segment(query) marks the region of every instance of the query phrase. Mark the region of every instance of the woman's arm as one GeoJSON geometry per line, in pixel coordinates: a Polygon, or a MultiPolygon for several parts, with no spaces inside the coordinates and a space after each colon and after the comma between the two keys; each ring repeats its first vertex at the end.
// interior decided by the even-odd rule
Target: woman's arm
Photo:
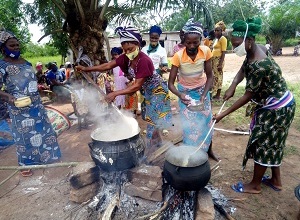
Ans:
{"type": "Polygon", "coordinates": [[[109,102],[113,102],[116,96],[122,95],[129,94],[133,93],[139,90],[140,90],[146,79],[147,78],[139,78],[141,79],[136,79],[134,83],[130,86],[125,89],[121,90],[119,90],[109,93],[105,98],[106,101],[109,102]]]}
{"type": "Polygon", "coordinates": [[[103,64],[90,67],[78,66],[76,66],[76,70],[79,71],[89,72],[96,71],[102,72],[103,71],[109,70],[117,66],[116,60],[112,60],[112,61],[103,64]]]}
{"type": "Polygon", "coordinates": [[[204,100],[208,92],[212,86],[213,82],[212,64],[211,59],[210,58],[209,60],[205,61],[204,64],[204,68],[207,78],[207,82],[206,82],[204,90],[202,95],[201,96],[201,100],[199,101],[204,102],[204,100]]]}
{"type": "Polygon", "coordinates": [[[244,71],[244,66],[242,66],[236,75],[230,86],[225,92],[224,96],[223,97],[224,100],[227,100],[234,96],[235,91],[238,84],[243,80],[245,76],[244,71]]]}
{"type": "Polygon", "coordinates": [[[169,77],[168,86],[169,90],[174,94],[179,97],[179,98],[184,104],[188,105],[190,102],[190,100],[185,98],[185,94],[179,92],[176,88],[174,84],[175,82],[176,76],[177,78],[178,67],[174,65],[172,65],[169,77]]]}
{"type": "Polygon", "coordinates": [[[223,112],[219,114],[214,117],[216,121],[217,122],[218,122],[223,118],[229,114],[233,112],[249,102],[252,98],[253,97],[253,93],[248,91],[246,91],[243,96],[236,101],[233,105],[223,112]]]}
{"type": "Polygon", "coordinates": [[[5,100],[7,102],[12,105],[13,104],[14,106],[14,100],[15,102],[16,98],[10,94],[0,90],[0,98],[5,100]]]}

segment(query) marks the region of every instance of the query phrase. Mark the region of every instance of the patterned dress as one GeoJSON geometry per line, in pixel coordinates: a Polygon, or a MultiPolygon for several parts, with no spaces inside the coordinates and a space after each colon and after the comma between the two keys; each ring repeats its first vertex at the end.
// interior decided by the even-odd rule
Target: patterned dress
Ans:
{"type": "Polygon", "coordinates": [[[166,129],[172,126],[172,117],[170,101],[170,97],[168,93],[168,87],[166,82],[162,78],[155,70],[153,64],[151,60],[147,55],[142,52],[139,53],[139,58],[134,69],[130,67],[130,62],[128,58],[123,54],[116,59],[117,65],[121,68],[125,75],[128,79],[133,79],[146,78],[146,79],[142,87],[145,93],[146,112],[147,132],[147,139],[149,140],[153,138],[154,134],[157,129],[166,129]]]}
{"type": "Polygon", "coordinates": [[[18,108],[13,105],[8,106],[10,117],[12,120],[12,130],[17,150],[18,161],[19,165],[32,165],[48,163],[57,159],[60,158],[61,154],[56,135],[49,121],[44,107],[41,102],[37,87],[37,82],[35,74],[31,64],[27,62],[23,64],[11,64],[0,59],[0,88],[4,82],[5,86],[6,84],[7,92],[17,98],[28,96],[31,98],[32,103],[29,107],[18,108]]]}
{"type": "Polygon", "coordinates": [[[283,156],[286,138],[287,138],[289,128],[293,120],[295,112],[295,103],[292,94],[288,91],[286,83],[282,75],[281,69],[275,61],[270,56],[260,61],[255,61],[248,64],[246,59],[244,62],[246,81],[246,90],[254,93],[253,101],[257,104],[253,116],[251,126],[251,132],[243,162],[243,167],[245,168],[248,158],[253,158],[255,162],[263,166],[280,166],[283,156]],[[271,106],[272,102],[274,103],[273,108],[271,106]]]}

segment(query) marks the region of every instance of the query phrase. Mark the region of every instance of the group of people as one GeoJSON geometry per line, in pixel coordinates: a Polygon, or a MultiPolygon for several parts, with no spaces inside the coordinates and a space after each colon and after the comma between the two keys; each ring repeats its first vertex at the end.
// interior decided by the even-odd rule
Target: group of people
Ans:
{"type": "MultiPolygon", "coordinates": [[[[130,27],[118,29],[123,52],[118,58],[108,63],[92,67],[86,67],[78,66],[77,69],[81,71],[103,71],[119,66],[125,76],[136,78],[135,83],[129,87],[112,92],[106,96],[106,101],[111,102],[118,96],[135,92],[143,88],[145,92],[146,107],[147,137],[150,145],[156,146],[159,130],[172,124],[170,111],[168,89],[179,98],[180,115],[182,120],[183,130],[183,143],[192,146],[199,146],[204,140],[203,149],[214,159],[219,160],[212,152],[212,134],[205,138],[214,120],[218,122],[231,113],[250,102],[255,106],[252,110],[251,133],[243,162],[243,168],[250,157],[254,160],[254,170],[253,177],[250,183],[245,184],[241,182],[232,185],[233,190],[240,193],[261,193],[261,182],[278,191],[282,189],[280,174],[280,167],[288,131],[295,113],[295,101],[292,94],[288,89],[280,68],[264,46],[255,43],[255,36],[261,31],[261,19],[255,18],[244,21],[238,20],[233,25],[233,31],[231,35],[231,41],[235,53],[239,56],[246,56],[245,60],[229,88],[222,97],[224,101],[233,97],[237,85],[246,77],[246,83],[245,94],[226,110],[217,115],[212,115],[210,94],[209,92],[213,84],[215,72],[222,72],[224,64],[224,53],[226,41],[222,36],[225,26],[223,21],[216,25],[214,35],[217,40],[213,44],[213,53],[208,46],[201,45],[203,29],[200,23],[189,20],[180,33],[181,41],[177,48],[171,62],[172,64],[168,84],[163,80],[156,68],[153,61],[149,55],[153,49],[153,44],[146,48],[146,53],[140,51],[141,36],[137,29],[130,27]],[[188,107],[191,103],[191,99],[199,100],[205,106],[202,111],[192,112],[188,107]],[[269,166],[272,171],[272,177],[264,176],[265,172],[269,166]],[[175,81],[178,76],[177,88],[175,85],[175,81]]],[[[150,44],[154,40],[158,41],[159,31],[154,34],[150,32],[150,44]]],[[[221,86],[216,86],[216,98],[220,98],[221,86]]]]}
{"type": "Polygon", "coordinates": [[[66,62],[65,65],[60,65],[60,67],[59,68],[56,62],[49,62],[46,66],[46,70],[44,73],[43,68],[43,63],[38,61],[35,67],[36,69],[36,74],[38,85],[38,90],[41,94],[50,91],[54,93],[56,98],[61,98],[64,100],[70,100],[70,95],[71,93],[67,86],[71,81],[71,80],[74,76],[74,72],[72,64],[70,62],[66,62]]]}
{"type": "MultiPolygon", "coordinates": [[[[255,43],[255,36],[261,31],[261,22],[259,18],[243,21],[239,20],[234,22],[231,40],[235,53],[239,56],[246,56],[242,65],[231,85],[224,95],[222,100],[227,100],[233,97],[237,85],[246,77],[245,93],[226,110],[216,115],[212,114],[210,91],[215,82],[216,86],[216,98],[220,97],[221,88],[214,78],[218,73],[222,74],[224,63],[224,46],[226,42],[222,36],[225,26],[222,22],[217,24],[214,31],[214,35],[217,40],[213,44],[213,51],[208,47],[202,44],[203,29],[202,24],[189,20],[181,31],[181,44],[172,58],[168,82],[161,76],[168,68],[165,51],[158,42],[162,30],[157,25],[150,28],[150,44],[141,49],[142,39],[140,32],[135,27],[120,27],[115,30],[119,36],[122,49],[112,49],[113,61],[95,66],[76,66],[77,71],[90,72],[101,72],[112,70],[116,79],[121,81],[116,83],[117,89],[107,94],[104,100],[122,105],[125,103],[119,98],[125,95],[130,95],[141,90],[145,100],[145,119],[147,123],[147,147],[158,147],[161,143],[161,131],[172,126],[172,117],[169,90],[178,97],[178,101],[182,123],[183,137],[183,144],[193,146],[201,146],[214,160],[219,160],[212,151],[213,133],[207,135],[214,121],[218,122],[231,113],[250,102],[256,104],[252,110],[251,133],[243,161],[244,168],[249,157],[254,160],[254,170],[253,177],[250,183],[245,184],[241,182],[232,185],[232,189],[241,193],[261,193],[261,183],[271,186],[274,190],[281,190],[282,186],[280,175],[280,167],[288,131],[295,113],[295,102],[292,94],[288,89],[280,68],[264,46],[255,43]],[[192,100],[199,100],[204,107],[201,111],[193,111],[188,108],[192,100]],[[271,178],[263,175],[269,166],[273,172],[271,178]],[[132,83],[123,86],[127,80],[132,83]]],[[[0,83],[6,85],[6,92],[1,91],[0,96],[8,102],[14,137],[17,148],[18,161],[20,165],[47,163],[58,159],[61,155],[55,134],[46,116],[38,94],[36,76],[32,71],[32,65],[20,57],[19,41],[13,34],[3,31],[0,35],[1,49],[4,59],[0,60],[0,83]],[[23,108],[19,108],[14,105],[14,100],[28,95],[33,103],[23,108]]]]}

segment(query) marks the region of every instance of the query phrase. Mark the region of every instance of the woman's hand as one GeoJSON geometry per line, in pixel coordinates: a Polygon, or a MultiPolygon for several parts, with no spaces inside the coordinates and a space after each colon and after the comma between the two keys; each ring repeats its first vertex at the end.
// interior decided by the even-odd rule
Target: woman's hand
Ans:
{"type": "Polygon", "coordinates": [[[186,98],[186,94],[181,93],[179,97],[182,102],[186,105],[189,105],[190,103],[190,99],[186,98]]]}
{"type": "Polygon", "coordinates": [[[225,92],[223,98],[224,101],[226,101],[230,99],[232,97],[233,97],[235,92],[235,88],[231,87],[229,87],[225,92]]]}
{"type": "Polygon", "coordinates": [[[214,114],[213,116],[213,120],[217,121],[215,122],[218,123],[224,116],[221,115],[223,114],[214,114]]]}
{"type": "Polygon", "coordinates": [[[17,99],[15,97],[9,94],[7,94],[7,101],[10,105],[14,105],[14,101],[17,99]]]}
{"type": "Polygon", "coordinates": [[[109,103],[113,102],[116,96],[114,92],[109,93],[107,96],[106,94],[105,100],[109,103]]]}
{"type": "Polygon", "coordinates": [[[85,71],[85,67],[80,65],[79,65],[75,67],[78,72],[83,71],[85,71]]]}

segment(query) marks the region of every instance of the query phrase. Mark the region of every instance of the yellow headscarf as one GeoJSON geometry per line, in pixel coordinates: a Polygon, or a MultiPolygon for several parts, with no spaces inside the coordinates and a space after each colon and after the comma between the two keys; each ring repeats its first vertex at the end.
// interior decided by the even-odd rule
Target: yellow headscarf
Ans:
{"type": "Polygon", "coordinates": [[[226,26],[224,22],[223,21],[219,21],[219,22],[215,24],[215,28],[220,27],[222,31],[225,31],[226,30],[226,26]]]}

